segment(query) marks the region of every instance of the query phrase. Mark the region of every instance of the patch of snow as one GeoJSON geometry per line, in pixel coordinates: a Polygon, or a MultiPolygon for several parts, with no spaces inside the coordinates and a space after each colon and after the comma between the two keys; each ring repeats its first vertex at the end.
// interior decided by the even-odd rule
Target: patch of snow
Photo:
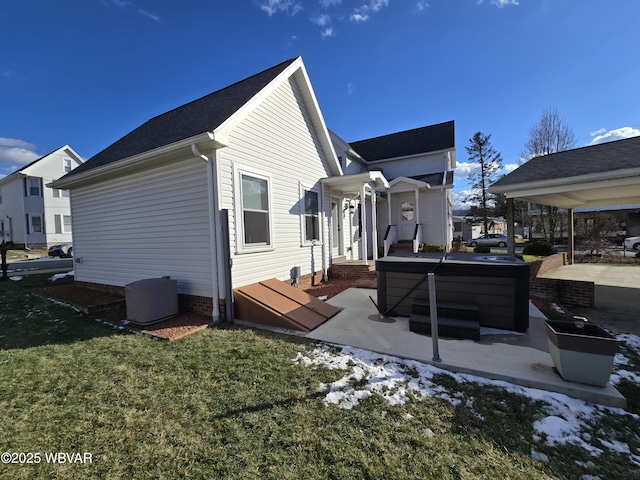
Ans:
{"type": "Polygon", "coordinates": [[[325,301],[329,298],[328,297],[327,295],[323,295],[321,296],[317,296],[318,300],[325,301]]]}
{"type": "Polygon", "coordinates": [[[74,272],[72,269],[72,271],[64,273],[60,273],[53,275],[50,279],[51,281],[55,281],[59,279],[63,278],[67,276],[74,276],[74,272]]]}
{"type": "Polygon", "coordinates": [[[547,455],[541,452],[532,449],[531,454],[531,458],[535,460],[540,461],[544,463],[548,463],[549,459],[547,455]]]}
{"type": "MultiPolygon", "coordinates": [[[[533,423],[534,439],[550,446],[561,444],[571,444],[579,446],[594,456],[600,455],[607,451],[629,455],[632,462],[640,464],[640,456],[630,454],[629,446],[625,443],[597,438],[598,446],[592,444],[588,429],[605,414],[627,416],[636,419],[640,417],[621,409],[596,405],[558,393],[515,385],[504,381],[492,380],[468,374],[450,372],[431,365],[351,347],[341,347],[320,344],[315,348],[305,353],[299,352],[293,361],[307,367],[316,368],[320,366],[334,370],[341,370],[345,372],[342,378],[328,385],[322,385],[322,391],[327,392],[323,401],[327,405],[333,404],[345,409],[353,409],[364,399],[378,394],[390,405],[400,405],[431,397],[443,399],[456,406],[463,401],[464,394],[458,392],[452,395],[446,388],[435,383],[432,378],[437,375],[447,375],[460,384],[471,382],[476,384],[502,388],[511,393],[541,402],[540,417],[533,423]]],[[[635,372],[615,373],[620,376],[638,376],[635,372]]],[[[467,408],[473,409],[474,405],[472,400],[464,400],[467,408]]],[[[546,455],[532,451],[532,455],[538,455],[543,462],[546,455]]]]}
{"type": "Polygon", "coordinates": [[[23,279],[23,277],[21,276],[13,276],[9,277],[10,280],[15,281],[19,281],[23,279]]]}
{"type": "Polygon", "coordinates": [[[558,305],[554,302],[552,302],[551,305],[552,309],[556,311],[563,314],[566,313],[563,308],[558,305]]]}

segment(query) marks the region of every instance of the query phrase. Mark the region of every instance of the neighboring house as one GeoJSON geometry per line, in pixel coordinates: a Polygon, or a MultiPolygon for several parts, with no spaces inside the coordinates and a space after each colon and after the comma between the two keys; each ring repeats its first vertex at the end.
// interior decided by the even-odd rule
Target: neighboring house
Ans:
{"type": "MultiPolygon", "coordinates": [[[[454,239],[459,236],[464,241],[484,235],[484,226],[482,221],[474,218],[473,216],[457,216],[453,215],[454,229],[454,239]]],[[[506,234],[507,230],[507,221],[503,218],[490,218],[488,225],[488,233],[506,234]]]]}
{"type": "MultiPolygon", "coordinates": [[[[168,275],[178,280],[178,289],[183,307],[209,312],[216,321],[231,289],[272,278],[304,285],[320,281],[337,259],[355,259],[367,264],[367,257],[376,258],[383,242],[375,221],[389,216],[386,204],[381,210],[377,204],[388,202],[390,184],[380,171],[372,170],[372,164],[389,170],[393,176],[409,181],[409,202],[424,204],[425,215],[429,215],[431,188],[438,199],[434,207],[444,214],[448,208],[450,169],[454,165],[452,130],[447,147],[425,156],[412,152],[396,152],[385,160],[367,151],[367,160],[328,130],[301,57],[285,62],[150,120],[51,185],[71,189],[71,203],[74,225],[75,281],[92,286],[103,285],[119,288],[135,280],[168,275]],[[405,178],[393,173],[396,164],[412,157],[426,164],[405,178]]],[[[448,237],[439,225],[423,229],[426,238],[434,232],[433,241],[446,244],[448,237]]],[[[400,207],[405,190],[391,191],[392,206],[400,207]]],[[[399,213],[392,210],[390,216],[395,219],[399,213]]],[[[445,217],[434,216],[438,223],[445,217]]]]}
{"type": "Polygon", "coordinates": [[[0,180],[0,232],[4,241],[31,248],[43,248],[58,243],[70,243],[72,239],[72,227],[69,196],[69,190],[46,188],[47,184],[70,172],[84,161],[68,144],[54,151],[41,157],[0,180]]]}

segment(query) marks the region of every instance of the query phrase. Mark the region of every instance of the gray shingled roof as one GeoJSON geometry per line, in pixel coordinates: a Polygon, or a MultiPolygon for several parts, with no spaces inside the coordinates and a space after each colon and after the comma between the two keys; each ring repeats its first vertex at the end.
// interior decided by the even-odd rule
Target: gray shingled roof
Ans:
{"type": "Polygon", "coordinates": [[[265,87],[296,59],[291,59],[222,89],[153,118],[103,150],[67,174],[68,177],[161,147],[213,130],[218,127],[265,87]]]}
{"type": "Polygon", "coordinates": [[[349,143],[351,147],[367,161],[395,158],[454,148],[455,141],[454,128],[454,120],[442,123],[423,127],[382,136],[349,143]]]}
{"type": "Polygon", "coordinates": [[[421,175],[409,177],[416,180],[422,181],[429,184],[433,187],[443,185],[444,174],[446,174],[445,186],[452,186],[454,178],[454,173],[453,171],[443,172],[421,175]]]}
{"type": "Polygon", "coordinates": [[[533,158],[496,182],[492,186],[506,187],[507,186],[591,174],[610,172],[623,169],[640,168],[640,136],[626,139],[575,149],[533,158]]]}

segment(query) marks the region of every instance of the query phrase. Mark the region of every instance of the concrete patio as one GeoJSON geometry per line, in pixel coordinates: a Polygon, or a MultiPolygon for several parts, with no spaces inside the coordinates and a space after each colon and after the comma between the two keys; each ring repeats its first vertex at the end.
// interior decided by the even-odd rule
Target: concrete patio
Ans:
{"type": "Polygon", "coordinates": [[[376,291],[371,289],[351,288],[328,300],[330,304],[344,308],[340,313],[308,334],[306,338],[361,348],[402,358],[416,360],[456,372],[467,373],[487,378],[506,381],[518,385],[556,392],[598,404],[623,408],[627,405],[625,398],[610,384],[603,388],[564,381],[554,369],[547,343],[543,314],[530,303],[530,326],[526,333],[509,332],[483,328],[481,342],[443,338],[439,339],[440,362],[433,362],[432,337],[409,332],[408,317],[382,317],[377,311],[369,296],[376,298],[376,291]]]}

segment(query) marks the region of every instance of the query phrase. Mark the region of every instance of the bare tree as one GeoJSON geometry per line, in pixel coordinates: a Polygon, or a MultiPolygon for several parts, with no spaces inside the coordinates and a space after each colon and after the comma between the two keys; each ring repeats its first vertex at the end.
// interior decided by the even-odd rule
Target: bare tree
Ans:
{"type": "MultiPolygon", "coordinates": [[[[550,108],[544,111],[539,121],[531,127],[528,140],[525,144],[525,148],[523,156],[526,160],[539,156],[546,155],[570,149],[575,146],[576,140],[574,133],[563,118],[561,118],[555,108],[550,108]]],[[[554,243],[555,239],[556,229],[558,225],[560,216],[557,207],[540,205],[540,211],[542,214],[542,227],[545,237],[550,243],[554,243]]]]}
{"type": "Polygon", "coordinates": [[[470,162],[478,164],[479,168],[474,170],[469,176],[469,179],[472,183],[474,193],[466,197],[465,201],[474,204],[470,211],[474,218],[482,218],[484,229],[484,233],[488,234],[488,219],[495,206],[495,195],[488,192],[488,187],[497,180],[496,176],[501,169],[502,163],[501,155],[493,147],[490,141],[491,135],[485,135],[480,132],[476,132],[469,142],[469,144],[466,148],[470,162]]]}

